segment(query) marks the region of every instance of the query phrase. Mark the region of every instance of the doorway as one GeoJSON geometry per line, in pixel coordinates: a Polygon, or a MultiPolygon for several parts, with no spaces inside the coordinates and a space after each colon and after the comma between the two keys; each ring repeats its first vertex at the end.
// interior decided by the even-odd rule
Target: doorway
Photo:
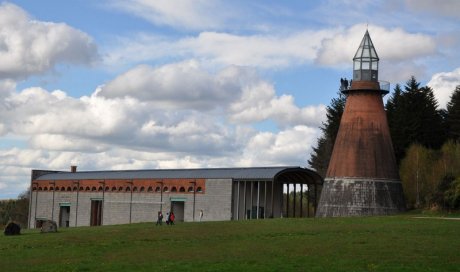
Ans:
{"type": "Polygon", "coordinates": [[[171,211],[174,213],[175,217],[175,221],[179,222],[183,222],[184,220],[184,202],[182,201],[172,201],[171,204],[171,211]]]}
{"type": "Polygon", "coordinates": [[[90,226],[100,226],[102,221],[102,200],[91,200],[91,211],[90,226]]]}
{"type": "Polygon", "coordinates": [[[70,206],[60,206],[59,221],[59,227],[69,227],[70,213],[70,206]]]}

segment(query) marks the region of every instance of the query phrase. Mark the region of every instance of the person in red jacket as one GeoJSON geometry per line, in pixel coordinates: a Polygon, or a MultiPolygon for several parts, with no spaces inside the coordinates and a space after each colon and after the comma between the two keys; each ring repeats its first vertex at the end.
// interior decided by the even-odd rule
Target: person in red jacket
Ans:
{"type": "Polygon", "coordinates": [[[170,212],[169,217],[169,221],[170,225],[174,225],[175,216],[173,212],[170,212]]]}

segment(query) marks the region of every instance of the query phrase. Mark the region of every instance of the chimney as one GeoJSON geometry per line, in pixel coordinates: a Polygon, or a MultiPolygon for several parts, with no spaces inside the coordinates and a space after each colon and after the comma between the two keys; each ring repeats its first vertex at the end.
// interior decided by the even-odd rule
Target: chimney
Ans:
{"type": "Polygon", "coordinates": [[[71,165],[71,172],[73,173],[77,172],[77,166],[73,165],[71,165]]]}

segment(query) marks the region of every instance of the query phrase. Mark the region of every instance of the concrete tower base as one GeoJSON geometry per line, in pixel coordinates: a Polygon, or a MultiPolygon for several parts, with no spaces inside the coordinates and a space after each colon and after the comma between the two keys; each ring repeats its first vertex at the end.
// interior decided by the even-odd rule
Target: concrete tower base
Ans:
{"type": "Polygon", "coordinates": [[[376,179],[368,178],[326,178],[323,186],[322,193],[317,212],[315,217],[333,217],[356,216],[362,216],[385,215],[394,214],[405,210],[405,202],[401,182],[398,180],[376,179]]]}

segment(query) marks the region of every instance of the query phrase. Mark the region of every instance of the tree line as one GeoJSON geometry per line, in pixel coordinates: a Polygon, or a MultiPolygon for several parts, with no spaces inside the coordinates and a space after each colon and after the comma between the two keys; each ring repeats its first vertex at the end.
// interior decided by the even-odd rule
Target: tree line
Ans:
{"type": "MultiPolygon", "coordinates": [[[[397,84],[386,102],[385,107],[394,150],[407,203],[409,208],[423,208],[460,209],[460,89],[460,85],[455,88],[445,109],[440,109],[432,89],[428,86],[423,86],[412,76],[403,87],[397,84]]],[[[309,166],[317,171],[320,175],[325,176],[347,98],[339,92],[338,97],[332,99],[326,110],[326,120],[320,127],[322,133],[318,140],[308,161],[309,166]]]]}
{"type": "Polygon", "coordinates": [[[2,200],[0,202],[0,228],[4,229],[3,228],[9,221],[13,221],[20,224],[21,227],[23,228],[27,227],[28,214],[29,210],[29,189],[19,195],[18,199],[2,200]]]}

